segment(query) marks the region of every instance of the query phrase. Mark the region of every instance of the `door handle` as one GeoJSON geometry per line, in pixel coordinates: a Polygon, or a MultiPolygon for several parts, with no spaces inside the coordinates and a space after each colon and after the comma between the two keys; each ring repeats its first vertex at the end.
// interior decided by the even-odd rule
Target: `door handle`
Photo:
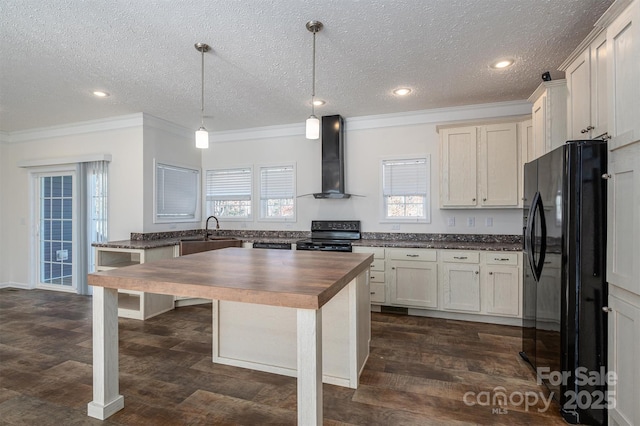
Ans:
{"type": "Polygon", "coordinates": [[[607,306],[603,306],[605,307],[602,307],[602,311],[606,313],[609,313],[613,311],[613,309],[607,306]]]}

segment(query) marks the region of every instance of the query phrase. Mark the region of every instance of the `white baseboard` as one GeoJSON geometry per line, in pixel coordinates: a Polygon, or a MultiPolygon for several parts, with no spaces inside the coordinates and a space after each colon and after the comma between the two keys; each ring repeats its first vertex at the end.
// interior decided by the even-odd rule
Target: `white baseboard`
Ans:
{"type": "Polygon", "coordinates": [[[28,289],[26,290],[32,289],[32,287],[25,283],[9,282],[3,282],[5,283],[0,283],[0,289],[5,288],[6,288],[28,289]]]}

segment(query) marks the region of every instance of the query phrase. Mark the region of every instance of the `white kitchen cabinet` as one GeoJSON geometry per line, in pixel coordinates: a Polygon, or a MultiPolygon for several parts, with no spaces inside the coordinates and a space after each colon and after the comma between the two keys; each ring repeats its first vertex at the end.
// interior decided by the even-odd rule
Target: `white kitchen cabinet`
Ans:
{"type": "Polygon", "coordinates": [[[441,252],[442,266],[441,282],[442,296],[442,310],[448,310],[460,311],[480,313],[480,301],[479,252],[449,250],[441,252]]]}
{"type": "Polygon", "coordinates": [[[520,152],[517,123],[513,122],[474,126],[445,128],[440,131],[441,145],[441,196],[440,200],[442,208],[518,207],[519,203],[519,178],[520,152]]]}
{"type": "Polygon", "coordinates": [[[388,249],[390,275],[389,282],[390,301],[392,305],[431,308],[438,308],[438,274],[437,251],[424,249],[388,249]]]}
{"type": "Polygon", "coordinates": [[[370,299],[372,305],[378,305],[385,304],[387,300],[386,271],[385,254],[385,248],[381,247],[368,247],[356,246],[352,248],[354,253],[369,253],[374,255],[373,261],[370,267],[370,299]]]}
{"type": "Polygon", "coordinates": [[[535,159],[557,147],[562,145],[567,139],[566,123],[567,107],[567,91],[566,80],[561,80],[547,81],[540,84],[534,93],[529,98],[529,102],[533,103],[532,112],[532,127],[533,142],[535,149],[535,159]]]}
{"type": "Polygon", "coordinates": [[[610,290],[608,307],[610,311],[607,317],[608,325],[608,371],[617,373],[617,381],[607,389],[615,396],[615,405],[608,408],[609,425],[619,425],[632,426],[640,424],[640,404],[638,404],[638,395],[640,395],[640,337],[640,296],[612,287],[610,290]]]}
{"type": "MultiPolygon", "coordinates": [[[[176,257],[176,246],[166,246],[146,249],[115,248],[109,247],[95,247],[96,261],[96,268],[97,272],[154,261],[176,257]]],[[[126,318],[144,320],[168,311],[174,309],[174,296],[119,289],[118,294],[118,316],[126,318]]]]}
{"type": "Polygon", "coordinates": [[[568,95],[567,102],[567,131],[568,139],[591,139],[607,133],[608,104],[607,87],[607,49],[606,32],[601,30],[599,34],[596,30],[593,41],[566,67],[561,66],[559,70],[564,70],[566,75],[568,95]]]}
{"type": "Polygon", "coordinates": [[[518,202],[519,200],[518,207],[522,207],[524,196],[524,164],[535,159],[535,146],[533,140],[533,123],[531,119],[518,123],[518,128],[520,141],[519,145],[520,151],[520,157],[518,173],[518,202]]]}
{"type": "Polygon", "coordinates": [[[640,294],[640,158],[640,141],[610,151],[608,160],[607,209],[607,281],[611,284],[624,289],[635,294],[640,294]]]}
{"type": "Polygon", "coordinates": [[[612,146],[621,146],[630,142],[640,140],[640,24],[640,1],[634,1],[608,25],[606,35],[607,40],[609,109],[609,133],[612,137],[611,142],[612,146]]]}
{"type": "Polygon", "coordinates": [[[485,252],[482,257],[483,259],[481,268],[482,272],[481,276],[482,300],[482,311],[490,315],[521,317],[522,295],[522,270],[521,265],[522,253],[485,252]]]}
{"type": "Polygon", "coordinates": [[[443,129],[440,136],[441,142],[440,146],[441,168],[441,207],[445,208],[460,207],[476,207],[477,203],[477,166],[478,144],[478,132],[476,126],[443,129]]]}
{"type": "Polygon", "coordinates": [[[483,126],[480,129],[480,154],[478,159],[479,171],[479,187],[480,205],[486,207],[517,207],[519,203],[519,168],[520,164],[516,123],[506,123],[483,126]]]}

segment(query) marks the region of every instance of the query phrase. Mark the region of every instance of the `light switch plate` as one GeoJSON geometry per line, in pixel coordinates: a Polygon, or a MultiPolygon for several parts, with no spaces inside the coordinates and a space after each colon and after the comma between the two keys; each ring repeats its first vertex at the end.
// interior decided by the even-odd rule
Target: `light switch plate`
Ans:
{"type": "Polygon", "coordinates": [[[450,227],[454,227],[455,225],[455,217],[449,217],[447,221],[447,225],[450,227]]]}
{"type": "Polygon", "coordinates": [[[468,217],[467,220],[467,226],[470,227],[475,227],[475,217],[468,217]]]}
{"type": "Polygon", "coordinates": [[[492,227],[493,225],[493,218],[491,217],[487,217],[485,220],[485,226],[488,227],[492,227]]]}

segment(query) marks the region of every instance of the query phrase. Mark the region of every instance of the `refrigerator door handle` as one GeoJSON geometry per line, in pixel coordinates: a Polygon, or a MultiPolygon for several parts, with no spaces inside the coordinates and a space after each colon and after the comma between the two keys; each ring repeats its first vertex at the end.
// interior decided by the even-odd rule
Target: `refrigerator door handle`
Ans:
{"type": "Polygon", "coordinates": [[[541,235],[540,236],[540,248],[537,265],[535,263],[535,276],[537,281],[539,281],[541,276],[542,270],[544,266],[544,262],[546,254],[546,250],[547,230],[544,209],[542,198],[538,191],[535,203],[535,210],[539,216],[540,220],[541,235]]]}
{"type": "Polygon", "coordinates": [[[546,236],[547,232],[543,205],[541,197],[539,192],[536,192],[530,209],[527,227],[529,228],[525,238],[525,246],[527,250],[529,262],[533,273],[534,279],[539,282],[544,264],[544,260],[546,252],[546,236]],[[536,241],[537,237],[535,233],[535,222],[536,215],[539,215],[541,232],[540,239],[540,248],[537,262],[536,260],[535,251],[536,241]]]}

